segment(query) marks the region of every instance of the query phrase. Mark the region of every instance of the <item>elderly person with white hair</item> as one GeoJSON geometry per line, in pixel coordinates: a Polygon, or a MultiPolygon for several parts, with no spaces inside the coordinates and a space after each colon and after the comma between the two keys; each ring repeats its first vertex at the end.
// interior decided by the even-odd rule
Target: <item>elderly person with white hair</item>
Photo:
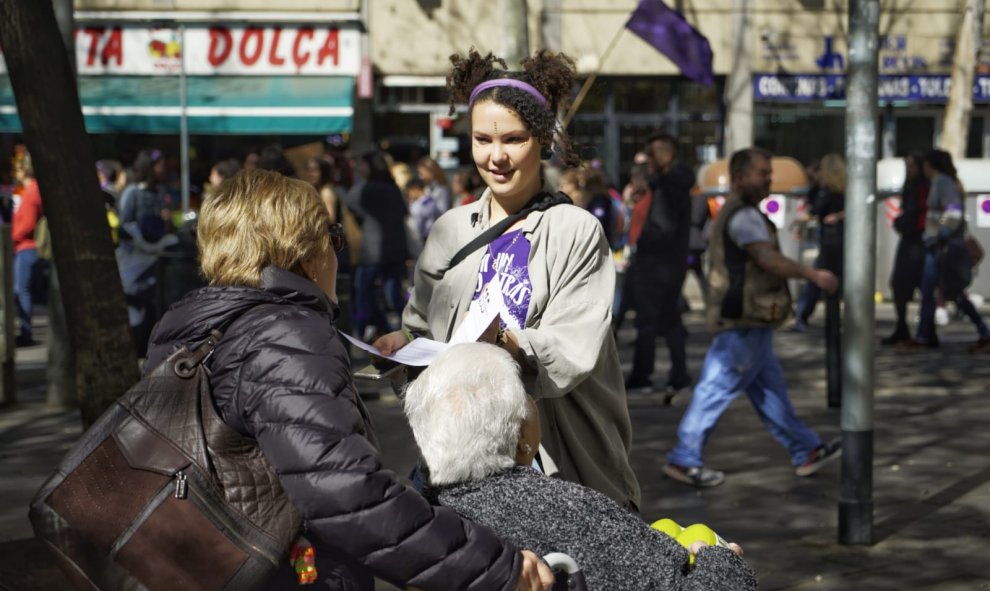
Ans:
{"type": "Polygon", "coordinates": [[[689,552],[670,537],[654,529],[604,495],[584,486],[544,475],[532,467],[541,436],[537,407],[525,391],[518,366],[507,351],[482,342],[454,345],[438,357],[405,391],[405,410],[431,478],[427,496],[442,505],[452,507],[463,516],[492,528],[504,539],[543,555],[553,552],[567,553],[580,565],[589,589],[627,589],[738,590],[756,589],[756,578],[735,544],[728,548],[692,545],[696,558],[693,568],[689,566],[689,552]]]}

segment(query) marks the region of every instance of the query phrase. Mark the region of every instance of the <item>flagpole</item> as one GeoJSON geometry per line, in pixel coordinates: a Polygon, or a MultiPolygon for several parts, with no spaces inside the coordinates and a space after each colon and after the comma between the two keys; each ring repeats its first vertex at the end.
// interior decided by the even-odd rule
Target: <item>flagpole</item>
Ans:
{"type": "Polygon", "coordinates": [[[599,59],[595,69],[585,80],[577,96],[562,121],[561,128],[566,129],[576,113],[598,75],[601,71],[604,64],[610,54],[616,45],[622,33],[625,29],[625,26],[621,26],[599,59]]]}

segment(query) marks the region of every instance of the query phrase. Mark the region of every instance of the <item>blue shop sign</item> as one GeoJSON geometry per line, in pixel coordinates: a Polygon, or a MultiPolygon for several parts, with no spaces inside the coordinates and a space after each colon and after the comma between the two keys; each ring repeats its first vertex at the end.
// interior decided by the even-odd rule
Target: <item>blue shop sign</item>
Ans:
{"type": "MultiPolygon", "coordinates": [[[[758,74],[753,77],[754,99],[766,101],[801,101],[840,100],[845,98],[846,78],[845,74],[758,74]]],[[[880,75],[878,83],[878,96],[880,100],[903,100],[942,103],[947,102],[952,78],[948,75],[880,75]]],[[[973,102],[990,102],[990,76],[975,76],[973,88],[973,102]]]]}

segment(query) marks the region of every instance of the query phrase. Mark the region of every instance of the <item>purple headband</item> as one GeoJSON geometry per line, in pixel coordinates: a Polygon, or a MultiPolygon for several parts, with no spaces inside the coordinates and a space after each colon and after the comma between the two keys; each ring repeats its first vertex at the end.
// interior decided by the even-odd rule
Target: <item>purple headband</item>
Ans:
{"type": "Polygon", "coordinates": [[[475,87],[470,96],[468,103],[469,108],[473,105],[479,94],[485,90],[496,87],[505,86],[516,88],[529,94],[535,98],[544,106],[548,106],[548,100],[533,86],[521,80],[510,78],[497,78],[480,83],[475,87]]]}

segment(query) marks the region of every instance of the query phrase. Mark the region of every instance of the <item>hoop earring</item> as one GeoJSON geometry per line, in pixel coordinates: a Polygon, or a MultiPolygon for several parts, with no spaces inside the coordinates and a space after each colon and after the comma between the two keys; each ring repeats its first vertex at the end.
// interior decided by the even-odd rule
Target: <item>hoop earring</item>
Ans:
{"type": "Polygon", "coordinates": [[[317,276],[314,272],[311,278],[314,283],[317,283],[317,276]]]}

